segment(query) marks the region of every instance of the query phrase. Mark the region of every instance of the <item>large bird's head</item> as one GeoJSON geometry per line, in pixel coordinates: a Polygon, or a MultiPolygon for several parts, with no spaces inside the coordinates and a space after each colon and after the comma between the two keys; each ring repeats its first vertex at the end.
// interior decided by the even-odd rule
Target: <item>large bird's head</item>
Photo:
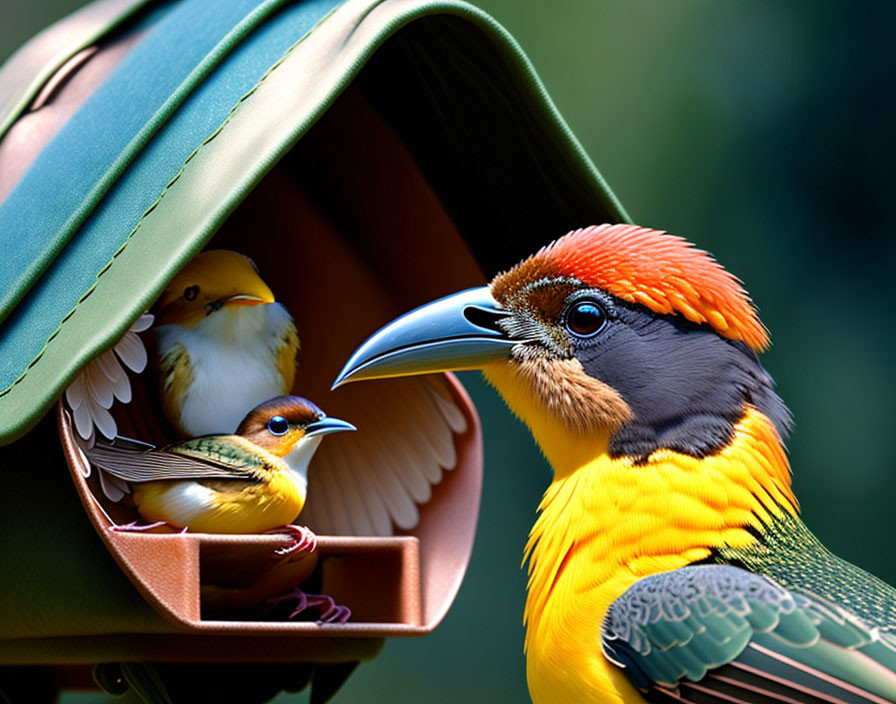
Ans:
{"type": "Polygon", "coordinates": [[[252,261],[243,255],[229,250],[209,250],[196,256],[173,278],[159,299],[158,324],[176,324],[191,328],[218,312],[248,306],[256,306],[275,302],[275,298],[269,287],[261,278],[252,261]]]}
{"type": "Polygon", "coordinates": [[[643,461],[661,447],[700,458],[715,453],[731,442],[735,426],[750,407],[764,414],[782,437],[789,428],[789,413],[773,390],[773,383],[756,358],[768,344],[768,336],[741,284],[705,252],[676,236],[630,225],[605,225],[573,231],[494,279],[489,286],[456,294],[415,310],[380,330],[356,351],[336,381],[336,385],[353,380],[427,372],[480,368],[529,427],[556,468],[568,458],[570,446],[643,461]]]}

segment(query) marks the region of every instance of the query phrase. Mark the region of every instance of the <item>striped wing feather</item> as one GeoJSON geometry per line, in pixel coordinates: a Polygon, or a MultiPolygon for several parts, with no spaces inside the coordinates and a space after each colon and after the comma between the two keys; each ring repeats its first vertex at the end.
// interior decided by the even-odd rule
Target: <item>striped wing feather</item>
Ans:
{"type": "Polygon", "coordinates": [[[454,400],[447,382],[440,374],[388,380],[388,385],[369,384],[357,385],[349,416],[359,432],[342,435],[337,442],[323,443],[314,457],[309,475],[309,497],[300,519],[319,534],[390,536],[395,529],[413,530],[419,520],[419,506],[430,499],[433,485],[440,481],[444,472],[456,466],[455,436],[466,432],[468,422],[454,400]]]}
{"type": "Polygon", "coordinates": [[[232,479],[245,481],[255,479],[251,466],[238,458],[219,455],[213,459],[199,457],[172,449],[154,449],[151,445],[120,437],[111,442],[97,440],[93,448],[83,450],[91,463],[120,479],[132,482],[179,479],[232,479]]]}
{"type": "Polygon", "coordinates": [[[640,580],[611,605],[602,627],[603,651],[651,701],[702,704],[888,704],[896,700],[896,639],[865,623],[845,609],[809,593],[785,589],[768,579],[732,566],[706,565],[688,567],[640,580]]]}

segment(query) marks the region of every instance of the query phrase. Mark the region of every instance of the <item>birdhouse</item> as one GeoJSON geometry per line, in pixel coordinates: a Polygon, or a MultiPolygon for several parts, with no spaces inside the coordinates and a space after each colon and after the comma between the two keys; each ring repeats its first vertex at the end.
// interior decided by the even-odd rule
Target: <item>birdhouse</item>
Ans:
{"type": "Polygon", "coordinates": [[[374,658],[386,636],[426,634],[436,627],[454,600],[472,551],[483,468],[479,419],[470,398],[452,375],[386,380],[331,390],[330,385],[354,347],[395,315],[461,287],[482,285],[498,268],[531,252],[549,237],[586,224],[627,218],[553,106],[514,39],[484,13],[463,2],[424,0],[230,0],[100,0],[51,27],[24,46],[0,71],[0,427],[5,482],[2,497],[0,664],[52,664],[66,683],[83,678],[86,666],[110,660],[347,662],[374,658]],[[294,319],[302,346],[292,391],[359,429],[324,442],[311,464],[307,502],[298,520],[320,535],[314,558],[279,561],[275,552],[287,539],[276,534],[145,533],[111,531],[112,526],[140,519],[131,500],[84,457],[85,415],[93,403],[117,434],[159,446],[177,440],[161,409],[154,329],[140,322],[178,272],[204,249],[234,250],[251,258],[267,285],[294,319]],[[353,612],[344,625],[278,618],[252,610],[255,596],[269,597],[307,580],[353,612]],[[112,401],[81,375],[124,339],[150,357],[145,372],[125,370],[128,402],[112,401]]]}

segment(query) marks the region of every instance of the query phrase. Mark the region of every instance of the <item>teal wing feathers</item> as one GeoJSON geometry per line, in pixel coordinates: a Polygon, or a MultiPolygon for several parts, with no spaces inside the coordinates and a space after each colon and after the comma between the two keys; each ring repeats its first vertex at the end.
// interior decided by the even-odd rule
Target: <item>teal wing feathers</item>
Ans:
{"type": "Polygon", "coordinates": [[[807,592],[786,589],[769,579],[732,566],[700,564],[641,579],[612,604],[602,626],[602,650],[650,700],[709,703],[860,704],[896,702],[896,640],[839,606],[807,592]]]}
{"type": "Polygon", "coordinates": [[[150,445],[123,438],[116,438],[112,443],[98,440],[93,447],[84,451],[88,458],[96,466],[121,479],[132,482],[179,479],[214,479],[257,480],[258,463],[247,457],[245,452],[237,446],[232,447],[221,438],[197,438],[163,449],[155,449],[150,445]]]}
{"type": "Polygon", "coordinates": [[[798,517],[784,513],[764,527],[761,539],[741,548],[721,547],[714,550],[713,561],[723,564],[731,564],[770,578],[786,589],[808,592],[829,602],[846,606],[864,622],[896,637],[896,590],[880,579],[830,552],[809,530],[798,517]]]}

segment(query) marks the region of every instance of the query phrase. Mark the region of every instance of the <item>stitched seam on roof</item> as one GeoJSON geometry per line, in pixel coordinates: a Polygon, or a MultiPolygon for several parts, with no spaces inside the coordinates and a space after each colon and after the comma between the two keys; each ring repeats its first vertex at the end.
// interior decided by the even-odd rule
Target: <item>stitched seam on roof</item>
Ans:
{"type": "Polygon", "coordinates": [[[66,322],[74,315],[80,305],[89,298],[98,285],[102,276],[111,266],[115,260],[125,249],[144,222],[186,170],[187,166],[203,148],[218,136],[232,119],[242,104],[254,94],[263,83],[317,27],[342,5],[337,5],[323,16],[317,23],[286,51],[234,105],[225,119],[185,160],[178,171],[164,187],[158,197],[144,212],[125,240],[96,275],[96,279],[78,300],[70,311],[64,315],[56,329],[50,334],[38,353],[28,364],[22,374],[7,387],[0,392],[0,398],[11,392],[15,386],[22,382],[46,352],[53,339],[58,336],[66,322]]]}

